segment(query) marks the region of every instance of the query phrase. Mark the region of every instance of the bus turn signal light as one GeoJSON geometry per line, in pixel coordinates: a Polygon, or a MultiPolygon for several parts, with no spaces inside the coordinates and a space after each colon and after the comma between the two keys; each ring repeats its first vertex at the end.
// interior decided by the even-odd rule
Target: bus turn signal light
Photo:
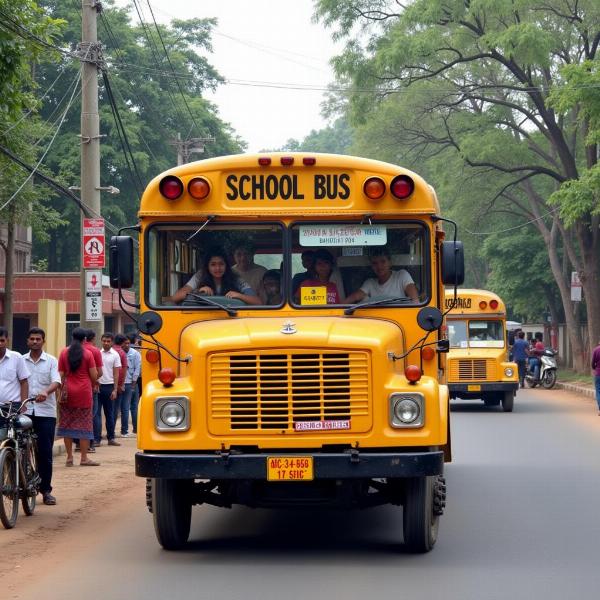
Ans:
{"type": "Polygon", "coordinates": [[[160,358],[159,352],[156,350],[152,349],[146,351],[145,355],[147,362],[152,363],[150,364],[155,364],[159,362],[160,358]]]}
{"type": "Polygon", "coordinates": [[[196,177],[191,180],[188,184],[188,192],[193,198],[197,200],[201,200],[205,199],[209,195],[211,188],[209,182],[205,179],[201,177],[196,177]]]}
{"type": "Polygon", "coordinates": [[[482,300],[482,301],[479,302],[479,307],[481,310],[485,310],[487,307],[487,302],[482,300]]]}
{"type": "Polygon", "coordinates": [[[164,386],[168,387],[172,385],[175,380],[176,376],[174,370],[167,367],[160,370],[158,376],[159,379],[164,386]]]}
{"type": "Polygon", "coordinates": [[[169,200],[176,200],[183,194],[184,188],[183,184],[180,179],[174,176],[166,176],[160,181],[159,186],[160,193],[169,200]]]}
{"type": "Polygon", "coordinates": [[[391,192],[393,196],[399,199],[405,199],[409,197],[414,191],[415,186],[414,182],[412,178],[406,175],[398,175],[392,180],[390,188],[391,192]]]}
{"type": "Polygon", "coordinates": [[[410,383],[415,383],[420,380],[422,374],[421,370],[418,366],[414,365],[408,365],[405,370],[405,376],[410,383]]]}
{"type": "Polygon", "coordinates": [[[433,359],[435,355],[435,351],[431,346],[427,346],[422,349],[422,359],[428,361],[433,359]]]}
{"type": "Polygon", "coordinates": [[[381,178],[377,177],[369,177],[365,182],[363,186],[363,190],[368,199],[373,200],[378,200],[382,198],[385,193],[386,189],[385,182],[381,178]]]}

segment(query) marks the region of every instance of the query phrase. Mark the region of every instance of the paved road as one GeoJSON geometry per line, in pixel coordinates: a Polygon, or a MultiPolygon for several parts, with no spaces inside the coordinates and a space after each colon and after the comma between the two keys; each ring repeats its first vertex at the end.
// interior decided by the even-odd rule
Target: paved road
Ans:
{"type": "Polygon", "coordinates": [[[447,467],[449,505],[441,522],[439,542],[429,555],[403,554],[401,542],[401,508],[389,507],[349,513],[268,511],[239,508],[229,510],[204,507],[195,508],[190,549],[180,553],[165,553],[155,543],[150,516],[143,507],[143,485],[140,481],[78,530],[56,548],[52,562],[44,564],[44,574],[10,597],[24,600],[46,598],[66,600],[237,599],[363,598],[489,600],[597,598],[600,582],[600,420],[591,402],[562,391],[533,390],[520,393],[513,414],[487,409],[475,402],[453,405],[454,463],[447,467]]]}

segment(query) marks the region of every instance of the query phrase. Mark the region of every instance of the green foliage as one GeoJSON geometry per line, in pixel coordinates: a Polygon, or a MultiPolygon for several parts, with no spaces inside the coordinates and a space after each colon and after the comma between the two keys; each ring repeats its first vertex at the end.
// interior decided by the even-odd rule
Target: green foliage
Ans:
{"type": "Polygon", "coordinates": [[[297,151],[342,154],[348,154],[351,143],[352,132],[346,120],[341,118],[335,121],[333,125],[320,130],[313,130],[301,141],[293,139],[288,140],[284,146],[276,151],[297,151]]]}

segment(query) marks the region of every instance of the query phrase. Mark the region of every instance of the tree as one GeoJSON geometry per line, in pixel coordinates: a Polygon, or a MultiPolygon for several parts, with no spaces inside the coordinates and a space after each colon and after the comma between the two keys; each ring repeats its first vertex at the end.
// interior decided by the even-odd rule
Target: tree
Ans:
{"type": "MultiPolygon", "coordinates": [[[[244,147],[229,125],[219,118],[216,107],[201,96],[223,80],[200,52],[211,52],[210,38],[215,22],[211,19],[175,20],[168,26],[138,21],[134,23],[127,9],[116,8],[111,0],[104,2],[98,21],[98,36],[102,40],[107,77],[127,139],[122,141],[109,100],[109,91],[104,80],[100,82],[100,124],[103,137],[101,148],[101,177],[103,186],[113,185],[121,190],[118,196],[102,196],[102,214],[114,227],[135,223],[141,194],[146,184],[159,173],[177,163],[175,149],[169,143],[179,131],[183,136],[215,138],[205,148],[205,157],[239,152],[244,147]],[[121,144],[127,141],[129,145],[126,155],[121,144]]],[[[50,271],[76,270],[79,266],[79,245],[72,235],[79,229],[79,209],[59,196],[49,199],[64,217],[65,224],[52,232],[49,242],[34,247],[34,258],[48,257],[50,271]]],[[[45,163],[66,187],[79,185],[79,105],[76,101],[45,163]]],[[[49,124],[55,119],[56,109],[61,106],[78,74],[79,61],[67,57],[61,62],[53,61],[45,63],[36,71],[36,79],[46,86],[60,76],[43,106],[42,116],[49,124]]],[[[67,52],[74,48],[80,39],[79,0],[42,0],[49,14],[66,21],[62,38],[56,43],[67,52]]]]}
{"type": "Polygon", "coordinates": [[[335,64],[338,75],[351,83],[349,106],[354,120],[359,122],[387,107],[393,94],[414,100],[420,93],[422,104],[402,133],[412,138],[413,151],[431,156],[449,149],[459,156],[465,167],[496,181],[496,190],[488,198],[488,206],[495,210],[498,200],[505,203],[503,208],[534,224],[545,244],[553,276],[558,286],[578,371],[585,368],[584,351],[563,265],[565,257],[580,274],[584,290],[590,341],[600,339],[600,217],[590,204],[580,203],[576,219],[568,220],[565,196],[553,196],[562,205],[560,210],[548,203],[554,191],[573,188],[581,180],[582,168],[594,171],[597,160],[597,139],[586,136],[591,118],[578,119],[579,102],[562,104],[557,112],[551,92],[565,83],[564,67],[595,61],[600,40],[600,5],[594,0],[482,0],[476,3],[462,0],[417,0],[403,9],[399,3],[385,0],[358,0],[350,4],[336,0],[319,0],[316,4],[316,15],[328,25],[337,25],[338,37],[347,37],[360,25],[368,36],[364,45],[352,38],[335,64]]]}
{"type": "MultiPolygon", "coordinates": [[[[49,17],[32,0],[0,0],[0,88],[2,92],[0,99],[0,144],[14,153],[32,162],[38,152],[31,141],[39,131],[34,117],[38,104],[35,94],[36,87],[32,75],[33,66],[39,61],[44,47],[58,31],[60,22],[49,17]],[[31,113],[29,119],[24,118],[31,113]]],[[[0,243],[5,255],[4,323],[12,337],[13,315],[13,296],[15,227],[19,224],[31,224],[36,228],[45,216],[49,224],[56,222],[56,213],[39,205],[44,190],[27,184],[27,174],[3,154],[0,158],[0,222],[6,223],[6,240],[0,243]]]]}

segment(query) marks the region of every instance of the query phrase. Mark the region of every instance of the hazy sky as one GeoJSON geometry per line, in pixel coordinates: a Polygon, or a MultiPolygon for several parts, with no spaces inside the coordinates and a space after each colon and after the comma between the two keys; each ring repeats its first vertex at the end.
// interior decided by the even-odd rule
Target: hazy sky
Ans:
{"type": "MultiPolygon", "coordinates": [[[[313,129],[319,129],[327,124],[320,115],[320,107],[327,84],[334,80],[328,61],[336,53],[330,31],[312,23],[313,0],[149,0],[158,21],[168,22],[173,18],[218,17],[218,24],[213,36],[213,53],[207,57],[223,77],[230,81],[208,96],[218,107],[220,117],[231,124],[235,130],[247,143],[250,152],[279,147],[290,138],[302,139],[313,129]]],[[[146,0],[137,0],[150,21],[150,14],[146,0]]],[[[133,23],[137,23],[137,13],[132,14],[133,23]]],[[[122,6],[127,0],[117,0],[122,6]]]]}

